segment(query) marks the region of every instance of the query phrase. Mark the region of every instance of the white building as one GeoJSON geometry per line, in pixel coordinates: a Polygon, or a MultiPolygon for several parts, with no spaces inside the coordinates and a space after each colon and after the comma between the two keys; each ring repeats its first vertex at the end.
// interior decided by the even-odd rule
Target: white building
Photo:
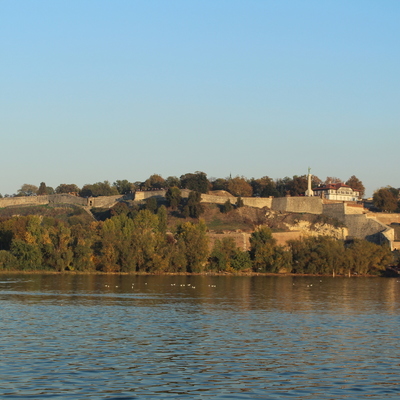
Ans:
{"type": "Polygon", "coordinates": [[[360,192],[352,189],[351,187],[342,183],[337,183],[333,184],[329,184],[324,186],[316,187],[318,188],[313,188],[314,196],[318,196],[329,200],[350,201],[358,201],[360,196],[360,192]]]}

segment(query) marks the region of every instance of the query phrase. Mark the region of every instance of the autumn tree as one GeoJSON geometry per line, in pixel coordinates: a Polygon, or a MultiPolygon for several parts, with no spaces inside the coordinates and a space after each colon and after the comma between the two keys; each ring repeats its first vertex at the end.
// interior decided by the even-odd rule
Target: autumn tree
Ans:
{"type": "Polygon", "coordinates": [[[354,175],[353,175],[344,183],[349,186],[354,190],[358,191],[359,192],[359,196],[360,198],[364,196],[365,192],[365,188],[362,182],[354,175]]]}
{"type": "Polygon", "coordinates": [[[153,174],[144,182],[145,189],[161,189],[165,187],[166,186],[165,181],[160,174],[153,174]]]}
{"type": "Polygon", "coordinates": [[[324,183],[324,185],[339,183],[343,182],[342,181],[340,178],[334,177],[330,177],[328,176],[323,183],[324,183]]]}
{"type": "Polygon", "coordinates": [[[227,186],[227,190],[233,195],[236,196],[247,197],[251,197],[253,193],[253,191],[252,187],[247,181],[244,177],[241,177],[237,176],[237,177],[230,179],[227,186]]]}

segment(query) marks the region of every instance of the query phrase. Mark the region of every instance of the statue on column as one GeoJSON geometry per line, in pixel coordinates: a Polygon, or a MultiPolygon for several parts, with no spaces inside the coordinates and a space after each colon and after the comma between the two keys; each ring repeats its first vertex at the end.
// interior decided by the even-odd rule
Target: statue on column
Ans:
{"type": "Polygon", "coordinates": [[[312,185],[312,181],[311,183],[312,178],[312,174],[310,173],[311,169],[309,166],[308,171],[307,179],[308,181],[308,186],[307,190],[305,194],[306,196],[311,197],[313,196],[312,185]]]}

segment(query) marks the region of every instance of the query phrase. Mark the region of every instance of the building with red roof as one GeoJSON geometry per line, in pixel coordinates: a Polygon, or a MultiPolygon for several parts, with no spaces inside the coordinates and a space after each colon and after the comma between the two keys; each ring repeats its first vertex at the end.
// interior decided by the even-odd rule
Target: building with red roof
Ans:
{"type": "Polygon", "coordinates": [[[322,198],[325,198],[329,200],[350,201],[358,201],[360,196],[360,192],[351,188],[351,187],[340,182],[338,183],[330,184],[313,188],[314,196],[318,196],[322,198]]]}

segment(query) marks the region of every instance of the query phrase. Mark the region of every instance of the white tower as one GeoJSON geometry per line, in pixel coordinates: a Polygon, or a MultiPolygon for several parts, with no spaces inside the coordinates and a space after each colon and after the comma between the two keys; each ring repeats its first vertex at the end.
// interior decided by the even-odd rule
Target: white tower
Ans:
{"type": "Polygon", "coordinates": [[[311,168],[309,166],[308,170],[308,174],[307,176],[308,182],[308,186],[307,190],[305,194],[306,196],[311,197],[313,196],[313,190],[312,192],[311,182],[312,174],[310,172],[311,168]]]}

